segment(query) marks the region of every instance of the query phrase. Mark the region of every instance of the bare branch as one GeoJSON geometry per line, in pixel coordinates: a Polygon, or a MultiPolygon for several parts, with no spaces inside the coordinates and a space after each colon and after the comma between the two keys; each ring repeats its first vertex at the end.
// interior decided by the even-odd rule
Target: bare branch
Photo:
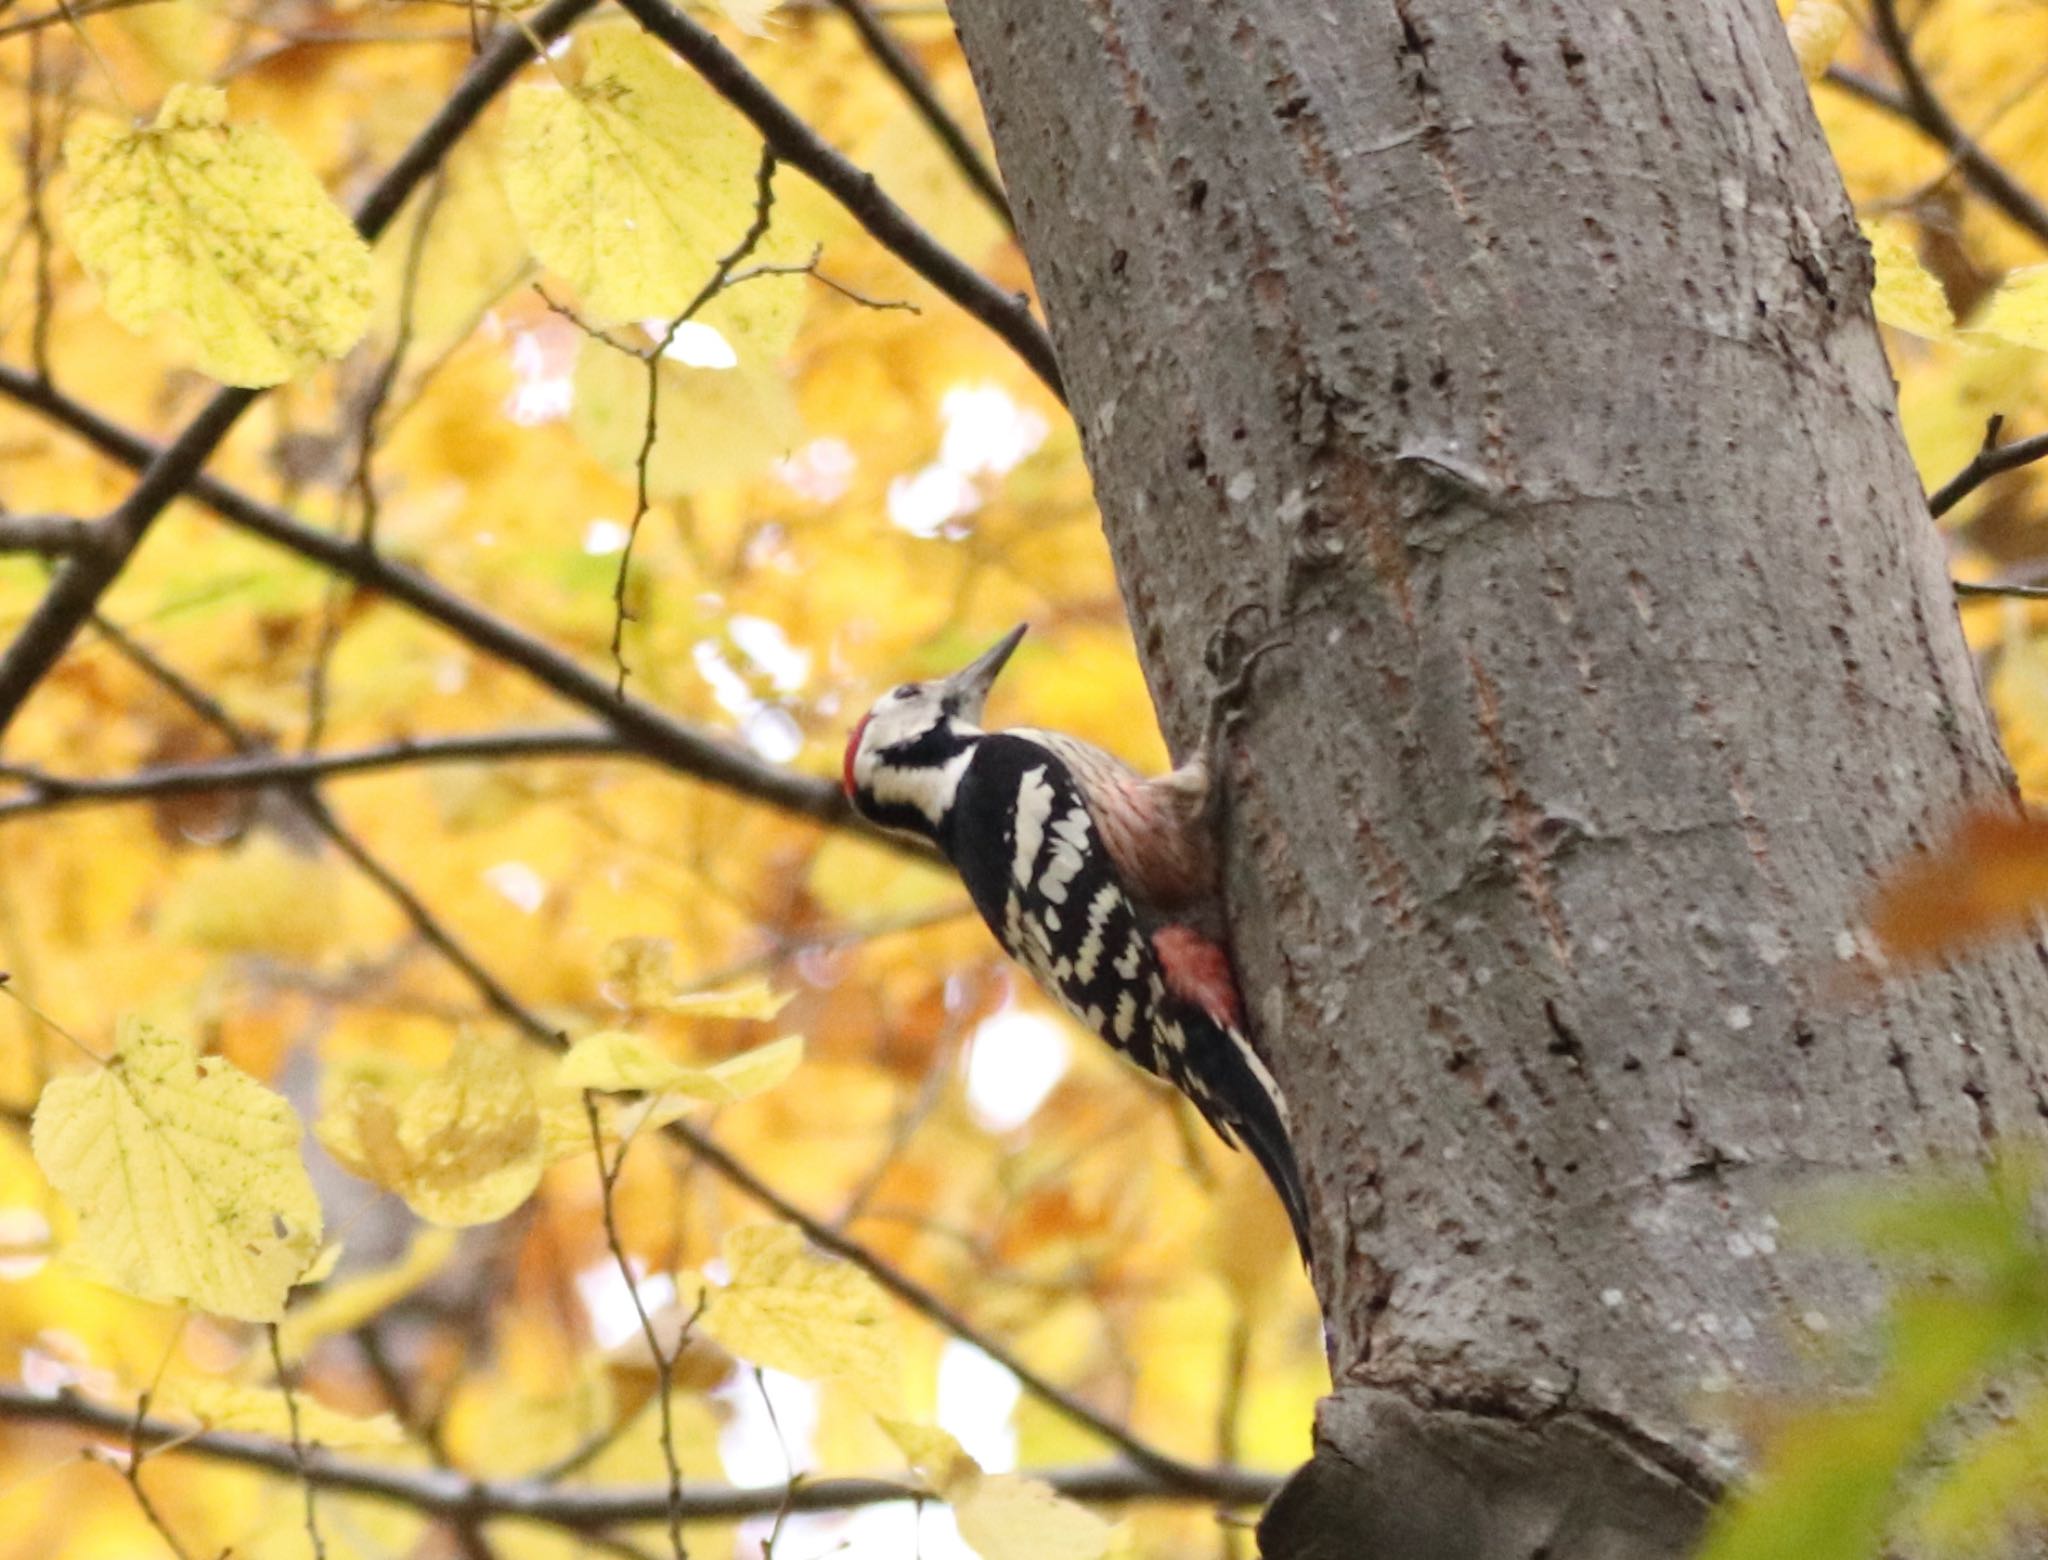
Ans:
{"type": "Polygon", "coordinates": [[[255,753],[209,762],[154,767],[112,778],[58,776],[32,767],[0,765],[0,774],[23,783],[24,794],[0,800],[0,820],[83,806],[149,801],[198,793],[247,791],[275,785],[303,784],[335,777],[449,763],[589,757],[645,757],[608,729],[511,730],[467,736],[407,739],[355,749],[310,753],[255,753]]]}
{"type": "Polygon", "coordinates": [[[32,553],[52,557],[69,556],[87,552],[95,543],[95,531],[90,523],[74,517],[38,514],[0,517],[0,553],[32,553]]]}
{"type": "Polygon", "coordinates": [[[1049,388],[1064,399],[1064,390],[1050,338],[1035,319],[1025,296],[1005,294],[935,239],[882,191],[875,179],[828,145],[710,32],[666,0],[621,0],[622,7],[699,73],[708,84],[751,121],[777,155],[821,184],[874,238],[976,319],[1005,340],[1049,388]]]}
{"type": "MultiPolygon", "coordinates": [[[[304,1478],[320,1488],[377,1498],[445,1519],[468,1521],[522,1519],[580,1533],[667,1519],[671,1495],[665,1485],[562,1488],[535,1480],[471,1478],[453,1470],[405,1468],[354,1460],[314,1446],[306,1448],[304,1478]]],[[[50,1398],[18,1386],[0,1385],[0,1422],[62,1426],[127,1443],[132,1432],[139,1444],[297,1478],[300,1469],[290,1444],[280,1439],[239,1432],[197,1430],[64,1393],[50,1398]]],[[[805,1478],[797,1483],[748,1488],[695,1483],[681,1497],[685,1520],[733,1520],[788,1510],[814,1512],[929,1498],[926,1492],[892,1477],[805,1478]]],[[[1110,1463],[1037,1470],[1033,1474],[1070,1498],[1094,1503],[1209,1502],[1232,1506],[1259,1506],[1278,1490],[1278,1476],[1241,1469],[1205,1470],[1209,1482],[1198,1488],[1171,1484],[1130,1465],[1110,1463]]]]}
{"type": "Polygon", "coordinates": [[[892,78],[937,138],[965,178],[1009,230],[1015,231],[1014,219],[999,177],[936,95],[921,69],[867,0],[829,0],[848,19],[879,66],[892,78]]]}
{"type": "Polygon", "coordinates": [[[1964,130],[1935,93],[1913,55],[1894,0],[1873,0],[1872,12],[1879,43],[1899,77],[1902,91],[1896,93],[1851,71],[1830,66],[1825,81],[1908,122],[1948,152],[1971,185],[2003,213],[2042,242],[2048,244],[2048,206],[2016,180],[1964,130]]]}
{"type": "MultiPolygon", "coordinates": [[[[259,392],[244,387],[223,389],[144,470],[130,495],[96,527],[97,545],[71,558],[0,660],[0,733],[74,638],[158,516],[185,489],[259,392]]],[[[597,0],[551,0],[522,26],[503,29],[472,66],[439,111],[371,191],[355,215],[356,227],[366,240],[375,240],[409,195],[434,168],[495,95],[533,55],[590,9],[597,0]]]]}
{"type": "Polygon", "coordinates": [[[2048,601],[2048,584],[2035,584],[2017,583],[2009,584],[1957,580],[1952,582],[1954,594],[1963,599],[1976,598],[2048,601]]]}
{"type": "Polygon", "coordinates": [[[2003,415],[1992,417],[1987,424],[1984,441],[1973,459],[1928,499],[1930,512],[1936,518],[1941,517],[1990,479],[2048,457],[2048,433],[2002,445],[1997,442],[2003,423],[2003,415]]]}
{"type": "MultiPolygon", "coordinates": [[[[487,656],[519,667],[558,695],[604,720],[627,746],[675,770],[718,785],[791,814],[858,832],[900,851],[914,848],[859,821],[837,785],[765,764],[737,746],[714,738],[641,701],[617,696],[609,683],[566,655],[411,568],[312,527],[203,472],[193,479],[185,496],[207,506],[231,524],[344,575],[434,621],[487,656]]],[[[0,393],[41,412],[123,464],[141,469],[156,461],[160,448],[18,369],[0,363],[0,393]]]]}

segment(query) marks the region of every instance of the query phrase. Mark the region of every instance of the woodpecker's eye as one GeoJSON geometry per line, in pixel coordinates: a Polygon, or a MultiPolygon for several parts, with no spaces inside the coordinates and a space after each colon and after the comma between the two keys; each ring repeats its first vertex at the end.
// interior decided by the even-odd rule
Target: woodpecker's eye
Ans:
{"type": "Polygon", "coordinates": [[[893,699],[904,700],[912,697],[918,692],[916,684],[906,683],[895,688],[890,695],[893,699]]]}

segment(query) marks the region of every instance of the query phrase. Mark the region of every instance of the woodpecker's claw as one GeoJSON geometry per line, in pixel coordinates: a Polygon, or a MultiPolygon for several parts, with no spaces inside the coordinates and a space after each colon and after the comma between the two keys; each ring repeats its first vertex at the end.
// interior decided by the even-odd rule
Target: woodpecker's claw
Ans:
{"type": "Polygon", "coordinates": [[[1213,823],[1221,807],[1225,769],[1223,745],[1231,727],[1243,717],[1245,699],[1258,663],[1269,653],[1293,643],[1285,634],[1264,632],[1270,620],[1264,607],[1254,603],[1238,607],[1211,638],[1205,652],[1205,663],[1217,684],[1209,705],[1199,754],[1209,773],[1205,807],[1213,823]],[[1241,620],[1254,617],[1257,621],[1261,636],[1248,643],[1238,626],[1241,620]]]}

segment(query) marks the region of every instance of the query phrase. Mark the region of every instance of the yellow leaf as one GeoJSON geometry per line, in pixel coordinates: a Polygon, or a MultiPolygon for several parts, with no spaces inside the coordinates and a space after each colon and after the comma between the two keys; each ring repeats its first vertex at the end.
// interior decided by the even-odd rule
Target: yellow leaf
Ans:
{"type": "Polygon", "coordinates": [[[775,992],[765,980],[755,979],[736,986],[697,992],[673,991],[659,1002],[663,1010],[674,1014],[707,1019],[764,1020],[774,1018],[789,1002],[792,994],[775,992]]]}
{"type": "Polygon", "coordinates": [[[1970,329],[1990,334],[2024,347],[2048,350],[2048,264],[2014,270],[2008,273],[2001,285],[1973,319],[1970,329]]]}
{"type": "Polygon", "coordinates": [[[878,1416],[877,1422],[931,1489],[943,1497],[951,1490],[980,1479],[983,1470],[950,1433],[940,1428],[900,1419],[878,1416]]]}
{"type": "Polygon", "coordinates": [[[737,1101],[766,1091],[787,1079],[801,1063],[805,1051],[802,1036],[789,1034],[715,1064],[706,1071],[726,1100],[737,1101]]]}
{"type": "Polygon", "coordinates": [[[165,936],[221,952],[260,952],[303,961],[315,957],[332,943],[338,928],[333,875],[329,862],[296,852],[270,831],[253,834],[233,849],[193,863],[185,878],[165,899],[158,926],[165,936]]]}
{"type": "Polygon", "coordinates": [[[282,1315],[287,1292],[318,1253],[322,1223],[320,1207],[299,1155],[300,1123],[285,1100],[220,1058],[199,1056],[190,1040],[133,1020],[123,1025],[112,1061],[89,1074],[55,1080],[45,1089],[33,1120],[33,1154],[53,1186],[79,1217],[78,1257],[106,1282],[145,1299],[190,1305],[242,1320],[274,1321],[282,1315]]]}
{"type": "MultiPolygon", "coordinates": [[[[287,1439],[292,1431],[291,1406],[279,1389],[253,1387],[215,1378],[173,1378],[163,1383],[152,1396],[152,1408],[169,1417],[196,1421],[203,1429],[247,1432],[287,1439]]],[[[302,1442],[344,1449],[400,1444],[405,1439],[403,1429],[389,1413],[363,1418],[336,1411],[301,1391],[294,1393],[302,1442]]]]}
{"type": "Polygon", "coordinates": [[[415,196],[401,220],[385,234],[376,248],[377,327],[381,336],[394,338],[403,322],[410,326],[410,350],[425,362],[470,332],[488,309],[523,276],[531,263],[496,170],[473,144],[465,140],[446,159],[439,180],[415,196]],[[428,223],[423,237],[417,225],[428,223]]]}
{"type": "Polygon", "coordinates": [[[1114,1533],[1112,1526],[1087,1509],[1057,1494],[1048,1484],[1012,1474],[984,1477],[952,1505],[961,1536],[984,1560],[1096,1560],[1107,1551],[1114,1533]]]}
{"type": "Polygon", "coordinates": [[[103,291],[109,314],[138,334],[164,325],[203,372],[230,384],[264,387],[347,353],[365,331],[372,302],[369,249],[318,181],[281,138],[262,126],[228,124],[225,93],[217,88],[187,84],[172,88],[152,126],[125,130],[100,119],[81,122],[66,139],[66,157],[73,178],[65,218],[78,257],[103,291]]]}
{"type": "Polygon", "coordinates": [[[452,1257],[458,1240],[452,1229],[428,1228],[417,1231],[403,1257],[391,1266],[355,1276],[294,1307],[278,1328],[278,1347],[287,1361],[297,1360],[316,1340],[348,1331],[373,1318],[432,1278],[452,1257]]]}
{"type": "MultiPolygon", "coordinates": [[[[690,368],[664,357],[656,368],[657,432],[647,455],[648,491],[655,498],[683,496],[750,478],[795,447],[803,431],[794,399],[782,375],[772,367],[745,363],[729,369],[690,368]]],[[[650,378],[646,362],[605,342],[587,338],[580,348],[573,378],[572,427],[594,455],[619,475],[634,478],[645,442],[650,378]]],[[[636,332],[631,339],[644,345],[644,337],[636,332]]]]}
{"type": "Polygon", "coordinates": [[[560,1063],[556,1081],[570,1088],[614,1092],[671,1093],[720,1102],[733,1102],[761,1092],[785,1080],[800,1062],[804,1044],[799,1036],[784,1037],[704,1069],[677,1063],[645,1040],[626,1031],[610,1030],[591,1034],[578,1041],[560,1063]]]}
{"type": "Polygon", "coordinates": [[[1784,22],[1803,75],[1810,82],[1817,81],[1826,73],[1848,29],[1850,17],[1837,0],[1798,0],[1784,22]]]}
{"type": "Polygon", "coordinates": [[[515,1042],[466,1035],[441,1071],[413,1079],[380,1082],[359,1078],[349,1083],[322,1113],[315,1129],[323,1144],[346,1168],[400,1195],[419,1216],[440,1225],[467,1226],[501,1218],[523,1203],[536,1186],[547,1159],[541,1116],[515,1042]]]}
{"type": "Polygon", "coordinates": [[[851,1264],[823,1257],[809,1247],[800,1231],[788,1225],[755,1225],[731,1231],[723,1248],[730,1281],[711,1293],[701,1325],[715,1339],[740,1357],[805,1378],[834,1377],[847,1381],[868,1402],[886,1402],[893,1398],[893,1351],[885,1296],[869,1277],[851,1264]]]}
{"type": "Polygon", "coordinates": [[[1864,235],[1872,247],[1876,270],[1872,305],[1879,320],[1895,328],[1932,339],[1944,339],[1953,333],[1953,316],[1941,285],[1921,264],[1910,240],[1908,226],[1895,219],[1861,223],[1864,235]]]}
{"type": "Polygon", "coordinates": [[[774,1018],[790,1000],[789,994],[776,993],[763,978],[712,990],[690,991],[681,987],[672,973],[673,944],[666,938],[640,936],[617,939],[604,950],[601,979],[606,996],[628,1008],[657,1008],[680,1015],[710,1019],[759,1020],[774,1018]]]}
{"type": "Polygon", "coordinates": [[[676,988],[672,972],[674,944],[666,938],[638,936],[616,939],[604,949],[600,978],[606,996],[629,1009],[655,1006],[673,994],[676,988]]]}
{"type": "Polygon", "coordinates": [[[539,260],[576,289],[584,311],[605,322],[671,317],[681,311],[710,278],[721,256],[734,249],[753,222],[759,143],[736,112],[694,73],[680,69],[661,47],[630,23],[593,29],[585,35],[583,80],[573,87],[531,84],[513,92],[503,142],[505,190],[518,221],[539,260]]]}

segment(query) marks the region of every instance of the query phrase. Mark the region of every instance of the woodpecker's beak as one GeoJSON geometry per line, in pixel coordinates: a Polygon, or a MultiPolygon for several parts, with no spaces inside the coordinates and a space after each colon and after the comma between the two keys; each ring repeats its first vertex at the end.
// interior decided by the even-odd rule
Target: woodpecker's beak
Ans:
{"type": "Polygon", "coordinates": [[[1019,624],[979,658],[945,680],[944,704],[957,717],[972,724],[980,721],[986,700],[997,677],[1026,633],[1028,625],[1019,624]]]}

